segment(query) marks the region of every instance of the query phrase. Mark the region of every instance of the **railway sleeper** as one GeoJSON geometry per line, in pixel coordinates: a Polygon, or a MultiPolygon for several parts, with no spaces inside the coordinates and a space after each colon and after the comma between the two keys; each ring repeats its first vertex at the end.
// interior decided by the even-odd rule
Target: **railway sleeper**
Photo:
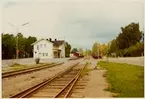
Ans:
{"type": "Polygon", "coordinates": [[[52,86],[65,86],[67,84],[61,84],[57,83],[53,83],[49,85],[52,86]]]}
{"type": "Polygon", "coordinates": [[[81,93],[72,93],[70,96],[70,98],[83,98],[85,96],[81,95],[81,93]]]}
{"type": "Polygon", "coordinates": [[[54,93],[54,92],[47,94],[49,93],[46,93],[42,92],[44,93],[40,93],[34,94],[30,97],[32,98],[33,97],[38,97],[36,98],[40,97],[43,98],[44,97],[49,98],[50,96],[50,98],[54,97],[57,93],[54,93]]]}
{"type": "Polygon", "coordinates": [[[33,95],[43,93],[44,94],[48,94],[48,95],[52,93],[57,93],[62,89],[44,89],[40,90],[36,93],[33,95]]]}
{"type": "Polygon", "coordinates": [[[77,81],[77,83],[87,83],[89,81],[85,81],[81,80],[82,81],[77,81]]]}
{"type": "Polygon", "coordinates": [[[40,99],[43,98],[52,98],[54,96],[31,96],[31,98],[37,98],[35,99],[40,98],[40,99]]]}
{"type": "Polygon", "coordinates": [[[69,81],[70,80],[66,81],[60,81],[62,80],[58,81],[54,81],[53,83],[68,83],[69,81]]]}
{"type": "Polygon", "coordinates": [[[76,86],[75,89],[85,89],[85,86],[76,86]]]}
{"type": "Polygon", "coordinates": [[[46,86],[46,88],[51,89],[62,89],[64,87],[62,86],[46,86]]]}
{"type": "Polygon", "coordinates": [[[83,89],[78,89],[74,88],[73,91],[73,93],[78,93],[83,91],[83,89]]]}
{"type": "Polygon", "coordinates": [[[72,79],[67,78],[69,79],[62,78],[64,79],[58,79],[54,81],[70,81],[72,79]]]}

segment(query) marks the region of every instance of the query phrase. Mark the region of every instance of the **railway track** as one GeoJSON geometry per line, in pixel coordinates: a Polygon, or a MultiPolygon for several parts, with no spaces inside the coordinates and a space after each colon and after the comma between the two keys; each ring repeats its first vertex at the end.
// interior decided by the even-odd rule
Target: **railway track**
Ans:
{"type": "Polygon", "coordinates": [[[71,96],[72,92],[72,91],[78,80],[81,74],[81,73],[87,64],[81,65],[78,63],[68,68],[63,72],[58,73],[58,74],[51,78],[49,78],[41,82],[40,83],[33,86],[14,95],[9,98],[31,98],[29,97],[34,98],[39,97],[44,98],[42,97],[47,98],[56,98],[61,97],[66,98],[71,96]],[[80,68],[77,67],[80,66],[80,68]],[[78,68],[75,68],[76,67],[78,68]]]}
{"type": "Polygon", "coordinates": [[[60,62],[62,63],[53,63],[49,65],[45,65],[36,67],[28,68],[20,70],[8,72],[2,73],[2,78],[5,78],[13,76],[22,74],[27,73],[29,73],[35,71],[41,70],[46,68],[50,68],[55,66],[63,64],[65,62],[60,62]]]}

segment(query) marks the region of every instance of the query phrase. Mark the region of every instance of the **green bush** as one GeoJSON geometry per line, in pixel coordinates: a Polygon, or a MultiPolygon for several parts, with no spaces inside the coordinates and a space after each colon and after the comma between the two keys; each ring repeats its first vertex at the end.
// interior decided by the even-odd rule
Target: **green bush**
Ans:
{"type": "Polygon", "coordinates": [[[129,47],[130,48],[120,49],[115,52],[117,56],[124,57],[128,57],[128,56],[132,57],[141,56],[144,54],[144,44],[140,42],[137,42],[136,44],[129,47]]]}

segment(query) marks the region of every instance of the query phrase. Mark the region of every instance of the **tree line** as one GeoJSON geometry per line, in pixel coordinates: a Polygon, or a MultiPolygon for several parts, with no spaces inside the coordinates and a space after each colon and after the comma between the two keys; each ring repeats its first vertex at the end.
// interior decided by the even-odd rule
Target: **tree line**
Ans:
{"type": "Polygon", "coordinates": [[[25,58],[32,57],[33,55],[33,46],[30,45],[37,40],[36,37],[34,37],[30,36],[26,38],[27,37],[24,37],[22,33],[18,33],[16,36],[12,34],[7,34],[9,33],[5,34],[3,32],[1,36],[2,38],[2,59],[12,59],[16,58],[16,44],[18,40],[18,46],[19,58],[25,58]]]}
{"type": "Polygon", "coordinates": [[[143,56],[144,54],[144,34],[143,32],[139,30],[139,23],[133,23],[135,22],[131,23],[128,25],[124,27],[121,27],[121,31],[116,38],[117,39],[113,39],[109,44],[108,54],[111,56],[116,56],[125,57],[129,56],[133,57],[138,56],[143,56]]]}
{"type": "Polygon", "coordinates": [[[121,27],[121,32],[117,35],[118,36],[106,44],[105,43],[101,44],[99,42],[95,42],[93,45],[91,50],[89,49],[83,50],[82,48],[76,49],[78,48],[74,48],[70,51],[73,53],[74,52],[78,52],[84,55],[85,56],[102,56],[119,57],[128,57],[143,56],[144,54],[144,34],[143,32],[139,30],[139,23],[135,23],[133,22],[129,24],[124,27],[121,27]]]}
{"type": "MultiPolygon", "coordinates": [[[[2,39],[2,59],[15,59],[16,57],[16,44],[18,40],[18,48],[19,58],[28,58],[33,57],[33,46],[31,44],[35,42],[36,40],[37,42],[37,38],[32,36],[26,37],[24,37],[22,33],[18,33],[16,36],[12,34],[6,33],[7,34],[2,33],[1,35],[2,39]]],[[[69,57],[71,48],[71,45],[70,44],[66,42],[65,45],[65,53],[66,57],[69,57]]]]}
{"type": "Polygon", "coordinates": [[[102,45],[96,42],[96,44],[95,42],[92,48],[92,55],[98,55],[100,52],[100,55],[105,56],[103,55],[114,57],[128,57],[143,56],[144,54],[144,34],[143,32],[139,30],[139,23],[135,23],[133,22],[128,25],[124,27],[121,27],[121,31],[116,38],[112,40],[107,44],[102,44],[102,45]]]}

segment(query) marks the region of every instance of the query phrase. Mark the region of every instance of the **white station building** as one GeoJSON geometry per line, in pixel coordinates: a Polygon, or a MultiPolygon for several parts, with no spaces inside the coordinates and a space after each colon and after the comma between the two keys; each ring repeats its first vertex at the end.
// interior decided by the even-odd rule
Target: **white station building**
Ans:
{"type": "Polygon", "coordinates": [[[53,42],[51,39],[51,37],[48,41],[48,39],[42,39],[37,41],[30,45],[33,45],[33,58],[64,58],[65,56],[65,41],[63,40],[56,40],[56,38],[53,42]]]}

